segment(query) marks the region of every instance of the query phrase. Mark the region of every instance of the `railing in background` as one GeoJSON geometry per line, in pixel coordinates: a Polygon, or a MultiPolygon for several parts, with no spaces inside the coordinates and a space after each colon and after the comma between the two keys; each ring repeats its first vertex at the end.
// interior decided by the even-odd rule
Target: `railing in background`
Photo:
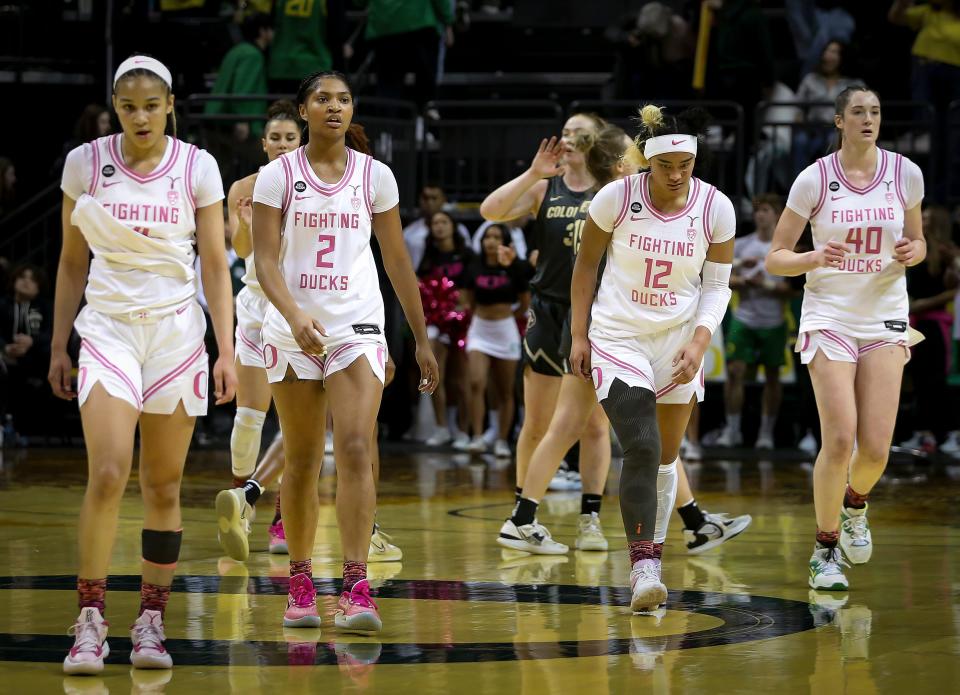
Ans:
{"type": "MultiPolygon", "coordinates": [[[[762,102],[756,108],[754,146],[744,174],[748,195],[752,196],[764,192],[788,193],[795,178],[804,168],[832,149],[836,136],[836,129],[833,123],[833,102],[762,102]]],[[[883,101],[879,147],[903,154],[918,164],[924,172],[928,189],[932,192],[931,179],[938,163],[938,152],[932,141],[938,115],[929,103],[902,101],[883,101]]]]}
{"type": "Polygon", "coordinates": [[[529,165],[542,138],[560,134],[563,123],[563,111],[558,103],[544,100],[472,101],[434,101],[427,104],[424,111],[424,141],[421,150],[421,172],[424,182],[437,182],[443,186],[448,198],[454,200],[478,202],[498,186],[522,173],[529,165]],[[436,112],[440,118],[430,118],[436,112]]]}
{"type": "MultiPolygon", "coordinates": [[[[735,201],[739,200],[743,193],[743,177],[738,174],[743,171],[744,151],[744,123],[742,106],[734,102],[722,101],[664,101],[657,104],[665,107],[668,112],[675,115],[687,108],[696,106],[706,109],[713,118],[706,137],[709,153],[706,169],[699,176],[713,184],[735,201]]],[[[632,100],[610,100],[602,101],[581,100],[570,103],[567,111],[568,116],[580,112],[595,113],[624,129],[632,138],[639,131],[638,116],[639,102],[632,100]]]]}
{"type": "Polygon", "coordinates": [[[58,262],[61,245],[61,223],[60,218],[62,195],[59,181],[55,181],[17,208],[0,222],[0,256],[7,258],[13,263],[30,262],[52,271],[58,262]]]}

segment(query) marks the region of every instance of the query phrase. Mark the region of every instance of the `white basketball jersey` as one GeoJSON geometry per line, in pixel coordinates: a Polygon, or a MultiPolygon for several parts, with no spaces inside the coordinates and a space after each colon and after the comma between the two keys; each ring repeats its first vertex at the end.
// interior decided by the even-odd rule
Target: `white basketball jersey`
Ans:
{"type": "Polygon", "coordinates": [[[701,292],[701,272],[710,244],[723,242],[735,236],[735,217],[732,204],[726,196],[713,186],[695,178],[691,179],[687,202],[683,210],[666,215],[655,208],[649,194],[649,173],[644,172],[607,184],[597,193],[589,208],[589,215],[599,227],[612,235],[606,254],[606,264],[598,294],[593,306],[591,329],[611,337],[626,337],[658,333],[691,320],[696,314],[701,292]]]}
{"type": "MultiPolygon", "coordinates": [[[[278,207],[282,210],[280,266],[288,289],[299,306],[324,326],[327,333],[326,342],[334,342],[358,334],[384,331],[384,309],[376,266],[370,244],[373,213],[388,209],[371,184],[372,177],[382,185],[382,169],[390,170],[369,156],[347,149],[347,164],[341,180],[335,184],[324,183],[316,176],[302,147],[293,152],[283,155],[262,169],[255,186],[254,201],[278,207]]],[[[284,350],[295,351],[299,349],[284,318],[272,305],[264,318],[263,341],[284,350]]],[[[396,185],[389,173],[393,187],[391,207],[397,204],[396,185]]]]}
{"type": "Polygon", "coordinates": [[[874,179],[864,188],[855,187],[845,176],[837,153],[820,159],[801,173],[791,190],[787,206],[810,221],[815,249],[822,249],[831,239],[846,244],[851,250],[839,268],[819,268],[807,273],[799,332],[832,329],[858,339],[893,339],[907,331],[909,309],[904,267],[893,259],[894,246],[903,235],[904,212],[920,203],[923,196],[923,175],[914,163],[898,154],[879,149],[874,179]]]}
{"type": "Polygon", "coordinates": [[[81,230],[93,254],[85,296],[90,306],[98,311],[112,315],[163,313],[164,309],[181,305],[196,295],[197,289],[193,264],[195,255],[196,209],[223,199],[222,184],[215,162],[209,154],[187,143],[168,137],[165,153],[153,172],[143,176],[127,167],[121,153],[121,134],[100,138],[69,153],[64,169],[63,190],[77,201],[71,221],[81,230]]]}

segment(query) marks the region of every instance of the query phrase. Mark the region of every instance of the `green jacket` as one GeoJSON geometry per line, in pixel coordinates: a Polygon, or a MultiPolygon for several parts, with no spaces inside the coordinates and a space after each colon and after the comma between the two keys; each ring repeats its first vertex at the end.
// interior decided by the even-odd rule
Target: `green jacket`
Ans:
{"type": "Polygon", "coordinates": [[[326,0],[276,0],[274,17],[275,38],[270,50],[269,79],[299,81],[313,72],[332,69],[332,56],[327,43],[327,13],[326,0]]]}
{"type": "MultiPolygon", "coordinates": [[[[232,94],[241,95],[268,94],[268,88],[264,53],[254,44],[242,41],[227,52],[220,66],[213,89],[213,94],[232,94]]],[[[267,100],[238,102],[212,101],[206,102],[204,110],[206,114],[232,114],[256,116],[262,115],[266,112],[268,105],[267,100]]],[[[262,131],[262,124],[257,120],[250,125],[258,136],[262,131]]]]}
{"type": "Polygon", "coordinates": [[[365,37],[369,40],[385,36],[412,32],[428,27],[435,28],[440,34],[443,27],[453,23],[454,18],[450,0],[355,0],[356,5],[369,7],[365,37]]]}

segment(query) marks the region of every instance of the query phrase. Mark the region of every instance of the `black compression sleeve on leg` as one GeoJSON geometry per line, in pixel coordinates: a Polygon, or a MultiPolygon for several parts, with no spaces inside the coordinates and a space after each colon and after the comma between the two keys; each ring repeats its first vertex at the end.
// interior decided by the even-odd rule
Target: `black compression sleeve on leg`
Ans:
{"type": "Polygon", "coordinates": [[[656,416],[656,398],[654,392],[640,387],[631,387],[619,379],[615,379],[610,388],[608,396],[601,403],[623,449],[623,463],[621,472],[619,493],[621,510],[625,531],[628,541],[652,540],[655,532],[658,499],[656,483],[660,460],[661,446],[656,416]]]}
{"type": "Polygon", "coordinates": [[[142,557],[145,561],[159,565],[173,565],[178,561],[182,537],[182,530],[174,531],[163,531],[142,529],[142,557]]]}

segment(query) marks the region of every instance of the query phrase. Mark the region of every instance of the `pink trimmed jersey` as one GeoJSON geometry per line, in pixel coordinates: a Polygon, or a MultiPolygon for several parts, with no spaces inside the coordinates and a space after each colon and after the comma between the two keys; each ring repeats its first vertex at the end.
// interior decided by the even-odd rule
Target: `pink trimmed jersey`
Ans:
{"type": "MultiPolygon", "coordinates": [[[[389,168],[371,157],[347,148],[347,163],[341,180],[331,185],[320,180],[307,160],[305,147],[278,158],[263,168],[255,183],[254,202],[278,208],[282,211],[280,265],[288,288],[298,305],[324,326],[328,336],[324,341],[332,345],[356,335],[383,334],[384,310],[377,271],[370,245],[373,215],[394,208],[399,202],[397,184],[389,168]]],[[[271,305],[267,310],[262,329],[263,342],[283,351],[298,352],[299,348],[284,317],[271,305]]]]}
{"type": "Polygon", "coordinates": [[[659,333],[687,322],[695,317],[701,294],[701,273],[710,243],[725,242],[735,235],[736,220],[732,202],[715,187],[696,178],[691,178],[687,202],[682,210],[668,214],[659,211],[652,202],[649,193],[649,173],[645,172],[609,183],[597,193],[590,205],[589,215],[601,229],[612,235],[607,250],[607,260],[599,291],[592,309],[591,336],[596,332],[612,338],[622,338],[659,333]]]}
{"type": "Polygon", "coordinates": [[[904,267],[893,259],[894,246],[903,235],[904,213],[921,203],[924,193],[923,175],[917,165],[901,155],[878,148],[877,166],[873,180],[864,188],[855,187],[845,176],[837,152],[820,159],[803,171],[793,184],[787,203],[790,209],[810,221],[815,249],[821,249],[831,240],[847,244],[852,249],[839,268],[818,268],[807,273],[799,330],[800,334],[813,331],[841,334],[860,340],[881,340],[895,343],[902,342],[908,326],[908,300],[904,267]]]}

